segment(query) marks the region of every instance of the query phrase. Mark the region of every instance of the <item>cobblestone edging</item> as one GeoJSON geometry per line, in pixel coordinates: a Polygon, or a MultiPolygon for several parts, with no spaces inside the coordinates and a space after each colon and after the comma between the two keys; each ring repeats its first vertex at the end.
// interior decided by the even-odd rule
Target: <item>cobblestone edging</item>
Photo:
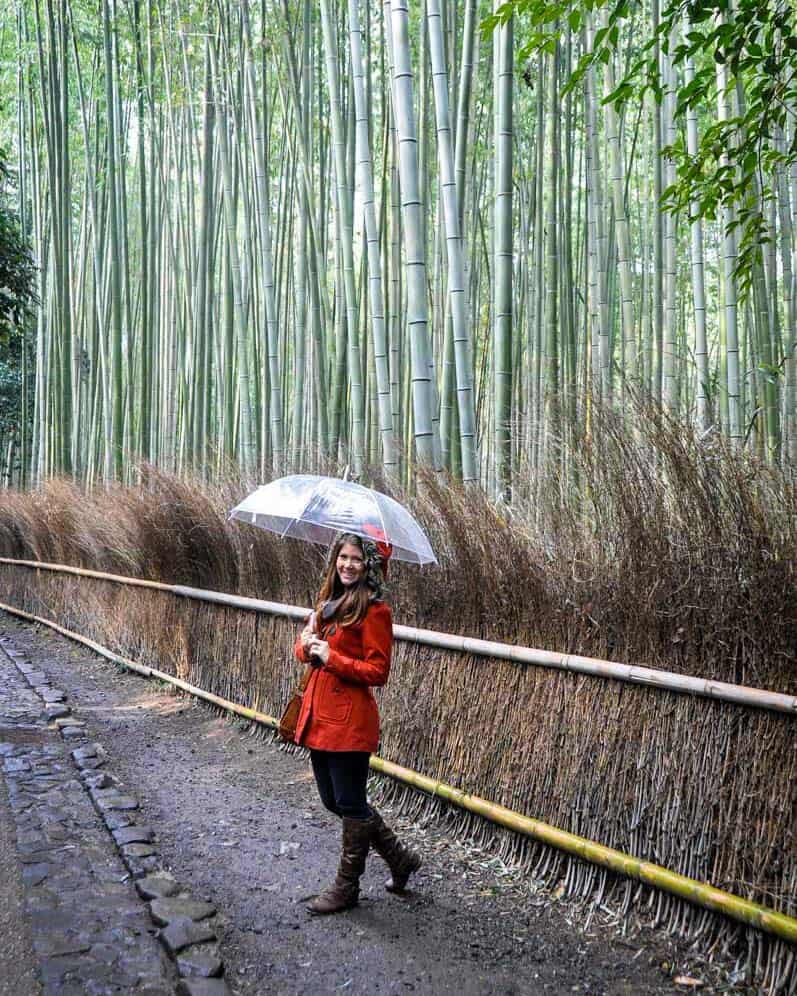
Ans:
{"type": "Polygon", "coordinates": [[[0,757],[15,825],[26,907],[32,924],[32,939],[44,996],[132,992],[160,996],[176,992],[181,996],[229,996],[214,922],[215,906],[194,899],[160,863],[151,828],[136,823],[137,800],[106,767],[106,755],[100,743],[87,743],[84,724],[72,711],[64,693],[51,685],[47,675],[21,652],[7,634],[0,637],[0,757]]]}

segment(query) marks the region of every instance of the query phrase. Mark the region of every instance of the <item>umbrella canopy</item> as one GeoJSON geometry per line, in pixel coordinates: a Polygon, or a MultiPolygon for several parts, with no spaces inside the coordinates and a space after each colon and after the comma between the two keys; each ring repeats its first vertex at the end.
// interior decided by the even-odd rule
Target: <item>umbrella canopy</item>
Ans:
{"type": "Polygon", "coordinates": [[[349,532],[370,540],[379,539],[392,544],[395,558],[417,564],[438,563],[424,532],[408,510],[388,496],[351,481],[314,475],[290,475],[261,486],[230,512],[230,517],[285,536],[322,544],[330,544],[338,533],[349,532]]]}

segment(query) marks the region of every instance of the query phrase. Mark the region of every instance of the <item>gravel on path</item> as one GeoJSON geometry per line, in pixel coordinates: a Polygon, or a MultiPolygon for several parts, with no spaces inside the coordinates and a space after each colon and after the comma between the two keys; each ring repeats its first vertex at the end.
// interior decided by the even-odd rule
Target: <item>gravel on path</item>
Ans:
{"type": "Polygon", "coordinates": [[[163,866],[188,887],[195,898],[214,903],[228,984],[236,994],[414,994],[463,996],[586,993],[602,996],[641,996],[688,991],[674,983],[674,975],[702,977],[709,993],[711,969],[681,949],[669,936],[647,930],[625,937],[594,917],[588,930],[580,929],[572,907],[536,890],[519,869],[508,868],[486,851],[451,840],[433,823],[418,825],[383,813],[427,858],[405,898],[384,892],[385,867],[374,854],[369,859],[359,907],[334,917],[310,918],[303,905],[334,873],[338,852],[338,828],[318,800],[307,760],[247,731],[246,724],[230,722],[199,703],[121,669],[49,631],[35,629],[7,617],[3,624],[34,661],[44,659],[54,682],[67,693],[91,740],[102,743],[112,767],[140,800],[140,821],[154,829],[163,866]]]}

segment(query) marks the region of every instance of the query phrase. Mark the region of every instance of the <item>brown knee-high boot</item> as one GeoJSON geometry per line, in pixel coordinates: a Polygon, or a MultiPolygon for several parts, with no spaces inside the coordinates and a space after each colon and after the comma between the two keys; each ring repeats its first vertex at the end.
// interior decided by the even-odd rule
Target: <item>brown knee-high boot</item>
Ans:
{"type": "Polygon", "coordinates": [[[394,832],[385,824],[380,814],[371,806],[372,817],[371,824],[372,828],[371,845],[388,865],[392,877],[384,884],[387,890],[393,892],[400,892],[404,890],[410,875],[419,869],[422,863],[421,856],[401,843],[394,832]]]}
{"type": "Polygon", "coordinates": [[[339,866],[335,881],[310,902],[305,907],[310,913],[318,915],[335,913],[357,905],[359,894],[359,879],[363,873],[372,835],[373,820],[356,820],[344,817],[342,823],[342,846],[339,866]]]}

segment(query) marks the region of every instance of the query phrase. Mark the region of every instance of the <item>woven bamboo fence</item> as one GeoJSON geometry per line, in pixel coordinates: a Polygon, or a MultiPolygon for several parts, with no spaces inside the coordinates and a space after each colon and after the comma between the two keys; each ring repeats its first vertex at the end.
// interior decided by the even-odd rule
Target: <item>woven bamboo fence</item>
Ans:
{"type": "MultiPolygon", "coordinates": [[[[752,900],[793,917],[797,914],[797,755],[793,714],[616,681],[601,675],[573,673],[398,640],[388,687],[378,693],[383,721],[382,755],[508,808],[752,900]]],[[[291,652],[297,626],[290,618],[182,598],[161,590],[1,564],[0,599],[88,636],[123,655],[160,669],[212,693],[269,714],[278,714],[297,675],[291,652]]],[[[703,950],[722,949],[739,957],[744,971],[768,992],[793,992],[797,984],[793,946],[551,849],[385,780],[378,790],[417,816],[432,807],[451,822],[452,831],[470,834],[498,848],[503,858],[522,861],[531,873],[588,902],[638,911],[647,921],[699,939],[703,950]]]]}

